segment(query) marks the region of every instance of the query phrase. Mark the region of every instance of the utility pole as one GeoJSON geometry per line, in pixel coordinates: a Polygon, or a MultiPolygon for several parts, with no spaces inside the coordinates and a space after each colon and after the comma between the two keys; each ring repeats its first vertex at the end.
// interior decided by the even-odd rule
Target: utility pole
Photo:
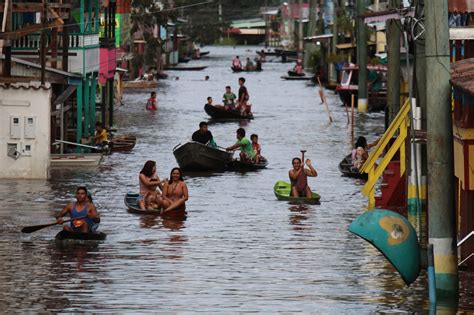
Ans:
{"type": "Polygon", "coordinates": [[[426,67],[426,76],[430,83],[427,87],[427,151],[429,172],[428,177],[429,231],[429,242],[434,246],[434,259],[437,297],[443,299],[457,299],[458,293],[458,279],[456,243],[454,187],[453,137],[450,90],[450,60],[448,14],[448,1],[426,1],[425,6],[425,34],[426,63],[430,65],[426,67]]]}
{"type": "Polygon", "coordinates": [[[303,53],[303,8],[303,0],[299,0],[298,3],[299,16],[298,33],[298,57],[301,58],[303,53]]]}
{"type": "Polygon", "coordinates": [[[368,107],[367,77],[367,33],[366,26],[362,17],[361,16],[366,10],[367,4],[367,0],[357,0],[357,43],[358,77],[358,112],[366,112],[368,107]]]}
{"type": "Polygon", "coordinates": [[[40,56],[41,72],[41,85],[45,85],[45,80],[46,48],[46,30],[47,8],[47,0],[43,0],[43,9],[41,13],[41,27],[42,25],[41,34],[40,56]]]}
{"type": "Polygon", "coordinates": [[[288,31],[291,44],[294,45],[294,29],[293,10],[293,0],[288,0],[288,14],[289,16],[288,31]]]}
{"type": "MultiPolygon", "coordinates": [[[[334,57],[336,54],[336,50],[337,30],[337,26],[336,22],[337,18],[338,5],[337,1],[333,1],[332,25],[332,32],[333,36],[331,39],[330,52],[334,57]]],[[[336,69],[335,64],[331,62],[329,65],[329,72],[328,81],[329,85],[335,86],[337,82],[337,73],[336,69]]]]}
{"type": "MultiPolygon", "coordinates": [[[[11,77],[11,40],[7,39],[3,41],[2,48],[2,52],[5,56],[5,61],[3,66],[2,75],[6,77],[11,77]]],[[[5,6],[6,12],[4,12],[3,18],[4,20],[2,24],[2,31],[8,32],[12,30],[12,0],[5,0],[5,6]]]]}
{"type": "MultiPolygon", "coordinates": [[[[388,54],[388,75],[387,106],[388,110],[387,114],[388,116],[386,120],[389,123],[384,127],[388,128],[388,127],[397,114],[400,108],[400,39],[401,33],[399,24],[399,20],[391,19],[391,20],[386,21],[388,54]]],[[[389,0],[389,9],[398,9],[400,6],[400,0],[389,0]]]]}
{"type": "MultiPolygon", "coordinates": [[[[220,1],[219,0],[218,10],[218,14],[219,24],[222,25],[222,6],[220,1]]],[[[223,33],[222,27],[220,27],[220,34],[219,41],[221,44],[223,39],[222,35],[222,31],[223,33]]]]}
{"type": "MultiPolygon", "coordinates": [[[[309,7],[309,26],[307,36],[311,37],[316,35],[317,31],[316,30],[316,9],[318,0],[310,0],[309,7]]],[[[305,47],[304,60],[304,67],[307,68],[309,67],[311,57],[312,53],[317,49],[316,45],[312,39],[310,42],[306,43],[305,47]]],[[[312,66],[316,67],[316,64],[312,66]]]]}

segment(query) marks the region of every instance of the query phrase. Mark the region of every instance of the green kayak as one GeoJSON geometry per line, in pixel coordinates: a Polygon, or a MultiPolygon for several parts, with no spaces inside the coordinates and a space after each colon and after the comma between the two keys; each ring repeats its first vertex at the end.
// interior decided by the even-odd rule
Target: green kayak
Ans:
{"type": "Polygon", "coordinates": [[[287,201],[291,203],[300,203],[315,204],[319,204],[320,197],[317,193],[313,192],[312,191],[312,196],[311,198],[303,197],[290,197],[291,186],[289,183],[282,181],[277,181],[275,185],[274,186],[274,193],[278,200],[287,201]]]}

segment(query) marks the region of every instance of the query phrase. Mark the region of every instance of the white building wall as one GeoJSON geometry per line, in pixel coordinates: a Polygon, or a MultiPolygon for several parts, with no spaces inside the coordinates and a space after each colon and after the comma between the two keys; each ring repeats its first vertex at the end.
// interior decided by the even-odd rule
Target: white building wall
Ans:
{"type": "Polygon", "coordinates": [[[41,88],[39,83],[25,83],[13,84],[8,87],[0,84],[0,178],[45,179],[49,178],[50,150],[50,118],[51,88],[48,82],[44,88],[41,88]]]}

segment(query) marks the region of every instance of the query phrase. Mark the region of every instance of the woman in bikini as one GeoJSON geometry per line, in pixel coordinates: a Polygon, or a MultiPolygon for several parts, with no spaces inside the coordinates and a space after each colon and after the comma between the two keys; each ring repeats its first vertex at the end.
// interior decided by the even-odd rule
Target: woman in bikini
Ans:
{"type": "Polygon", "coordinates": [[[316,177],[317,173],[311,164],[311,160],[307,159],[306,164],[309,168],[305,168],[300,158],[295,157],[292,161],[293,169],[289,171],[289,175],[291,184],[291,197],[300,197],[305,196],[311,199],[312,193],[310,187],[308,186],[307,179],[308,176],[312,177],[316,177]]]}
{"type": "Polygon", "coordinates": [[[138,202],[140,209],[153,208],[159,208],[162,202],[161,193],[156,189],[158,188],[163,189],[163,184],[156,173],[156,162],[149,160],[145,164],[139,175],[139,182],[140,188],[138,202]]]}
{"type": "Polygon", "coordinates": [[[185,207],[185,203],[188,199],[188,190],[186,185],[183,179],[181,169],[176,167],[171,170],[170,177],[170,181],[166,182],[163,188],[163,198],[162,203],[164,210],[162,210],[163,213],[169,211],[185,207]]]}

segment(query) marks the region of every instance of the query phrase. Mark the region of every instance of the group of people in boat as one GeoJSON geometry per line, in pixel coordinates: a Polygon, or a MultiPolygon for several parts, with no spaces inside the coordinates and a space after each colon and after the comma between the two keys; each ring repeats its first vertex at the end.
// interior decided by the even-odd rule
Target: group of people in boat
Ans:
{"type": "Polygon", "coordinates": [[[245,116],[249,116],[251,113],[251,106],[252,106],[249,102],[250,97],[246,86],[245,85],[245,78],[241,77],[237,80],[239,85],[238,97],[233,93],[230,86],[225,86],[225,91],[223,95],[222,105],[218,104],[214,104],[211,96],[207,97],[207,104],[221,109],[228,110],[236,110],[240,111],[241,115],[245,116]]]}
{"type": "Polygon", "coordinates": [[[160,209],[160,214],[177,209],[181,209],[185,207],[185,203],[188,199],[188,188],[183,178],[181,169],[178,167],[173,168],[170,173],[170,178],[161,180],[157,174],[156,165],[156,161],[148,160],[144,165],[139,174],[139,189],[138,205],[140,209],[160,209]]]}
{"type": "Polygon", "coordinates": [[[246,59],[246,63],[244,68],[243,66],[239,57],[240,56],[236,56],[233,60],[232,63],[232,67],[234,70],[251,71],[261,71],[262,69],[262,61],[264,61],[260,58],[256,58],[255,60],[255,64],[248,56],[246,59]]]}

